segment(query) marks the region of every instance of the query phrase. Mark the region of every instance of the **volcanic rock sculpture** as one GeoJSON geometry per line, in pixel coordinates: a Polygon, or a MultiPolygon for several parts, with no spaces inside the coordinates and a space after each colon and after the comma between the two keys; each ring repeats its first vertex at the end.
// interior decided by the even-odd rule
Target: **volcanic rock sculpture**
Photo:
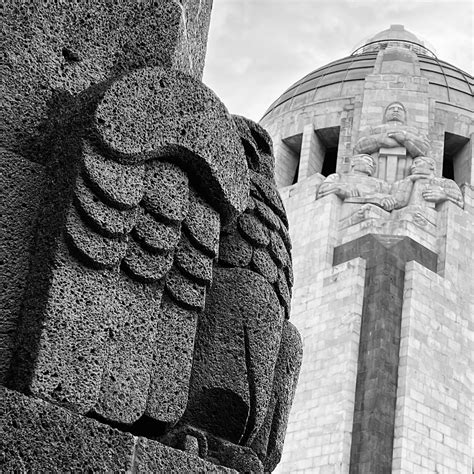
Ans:
{"type": "MultiPolygon", "coordinates": [[[[32,206],[28,240],[36,233],[30,252],[31,264],[20,283],[26,286],[21,306],[11,307],[2,325],[10,331],[18,324],[2,355],[2,365],[11,369],[2,381],[9,414],[5,422],[5,470],[69,469],[66,452],[78,451],[79,458],[69,463],[77,469],[226,471],[225,466],[242,471],[273,470],[278,462],[301,359],[301,341],[295,328],[288,322],[292,279],[287,217],[274,183],[271,140],[263,129],[242,117],[231,117],[222,103],[198,78],[202,69],[202,48],[195,45],[204,12],[192,2],[161,1],[155,5],[162,19],[176,18],[165,31],[176,50],[163,40],[154,60],[145,60],[147,49],[128,50],[117,37],[118,49],[126,52],[98,81],[78,83],[68,93],[52,95],[46,118],[39,118],[38,139],[42,167],[40,190],[44,194],[37,220],[32,206]],[[60,439],[57,453],[35,457],[34,451],[47,452],[52,432],[60,439]],[[97,448],[111,445],[111,458],[97,459],[97,448]],[[27,433],[31,443],[23,443],[20,433],[27,433]]],[[[71,61],[87,61],[84,55],[69,47],[61,53],[71,61]]],[[[57,6],[44,6],[34,13],[49,18],[57,6]]],[[[125,2],[126,17],[134,24],[133,2],[125,2]]],[[[22,140],[11,139],[10,149],[25,150],[22,140]]],[[[142,4],[134,14],[141,16],[154,13],[142,4]]],[[[23,184],[8,182],[15,195],[23,184]]],[[[11,13],[16,20],[26,12],[11,13]]]]}

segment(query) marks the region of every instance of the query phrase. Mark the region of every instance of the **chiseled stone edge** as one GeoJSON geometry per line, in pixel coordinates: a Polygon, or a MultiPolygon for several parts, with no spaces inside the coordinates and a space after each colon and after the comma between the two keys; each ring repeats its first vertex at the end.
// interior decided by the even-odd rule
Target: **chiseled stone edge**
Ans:
{"type": "Polygon", "coordinates": [[[235,473],[236,471],[209,463],[193,455],[163,445],[154,441],[117,430],[99,422],[71,412],[42,400],[32,398],[0,386],[0,397],[2,404],[0,423],[2,430],[0,437],[0,463],[4,472],[67,472],[74,471],[87,472],[152,472],[235,473]]]}

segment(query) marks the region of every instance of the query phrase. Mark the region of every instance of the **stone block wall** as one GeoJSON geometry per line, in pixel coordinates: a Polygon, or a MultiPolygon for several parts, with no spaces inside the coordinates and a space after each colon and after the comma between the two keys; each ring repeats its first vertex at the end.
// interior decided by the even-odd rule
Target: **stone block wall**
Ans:
{"type": "Polygon", "coordinates": [[[399,375],[395,427],[395,435],[392,473],[461,473],[470,474],[472,466],[471,460],[473,407],[472,392],[473,369],[472,324],[466,313],[459,310],[464,306],[456,284],[412,261],[407,264],[401,334],[399,375]]]}
{"type": "Polygon", "coordinates": [[[316,472],[320,469],[325,469],[329,472],[348,472],[349,466],[357,368],[365,270],[365,261],[358,258],[315,274],[299,287],[306,291],[306,296],[301,298],[305,303],[294,310],[295,323],[305,335],[303,342],[305,353],[302,369],[291,415],[291,424],[286,437],[284,454],[280,465],[275,472],[316,472]]]}
{"type": "Polygon", "coordinates": [[[470,474],[472,467],[472,383],[474,291],[473,284],[473,187],[463,186],[464,209],[450,202],[439,203],[435,209],[426,209],[424,216],[431,223],[421,225],[399,210],[390,219],[385,211],[368,215],[359,222],[340,227],[350,209],[333,194],[316,200],[316,192],[323,178],[316,174],[281,191],[289,217],[295,275],[295,287],[292,304],[295,325],[301,330],[305,350],[299,385],[290,418],[285,449],[278,472],[324,472],[339,473],[376,472],[378,459],[386,455],[385,468],[397,473],[456,472],[470,474]],[[381,239],[382,247],[362,243],[374,236],[381,239]],[[384,434],[380,446],[371,435],[371,429],[384,434]],[[358,442],[361,450],[359,456],[354,450],[358,442]],[[369,379],[358,378],[367,371],[369,379]],[[388,386],[396,388],[390,396],[388,386]]]}

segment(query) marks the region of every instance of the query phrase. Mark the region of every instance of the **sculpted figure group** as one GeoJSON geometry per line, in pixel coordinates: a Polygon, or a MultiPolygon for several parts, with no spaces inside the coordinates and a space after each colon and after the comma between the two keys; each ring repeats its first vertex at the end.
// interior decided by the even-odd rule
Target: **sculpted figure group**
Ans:
{"type": "Polygon", "coordinates": [[[406,113],[402,104],[396,102],[389,105],[385,112],[383,124],[370,130],[360,138],[354,149],[355,154],[351,159],[351,165],[349,173],[337,173],[329,175],[320,186],[317,197],[318,199],[330,194],[335,194],[346,202],[377,205],[388,212],[410,206],[432,207],[445,201],[450,201],[462,208],[464,203],[461,191],[456,183],[452,180],[436,176],[436,164],[434,160],[426,155],[429,150],[429,144],[426,138],[413,129],[405,126],[406,113]],[[395,148],[404,147],[408,157],[412,159],[408,176],[396,181],[391,184],[374,176],[377,165],[378,154],[382,148],[395,148]]]}
{"type": "Polygon", "coordinates": [[[329,194],[335,194],[346,202],[374,204],[388,211],[414,205],[422,206],[431,203],[437,204],[448,200],[463,208],[462,192],[453,180],[435,176],[436,165],[432,158],[421,156],[413,160],[409,176],[391,184],[373,176],[376,166],[374,158],[366,154],[360,154],[351,157],[351,170],[348,174],[336,173],[328,176],[320,186],[317,197],[321,198],[329,194]]]}

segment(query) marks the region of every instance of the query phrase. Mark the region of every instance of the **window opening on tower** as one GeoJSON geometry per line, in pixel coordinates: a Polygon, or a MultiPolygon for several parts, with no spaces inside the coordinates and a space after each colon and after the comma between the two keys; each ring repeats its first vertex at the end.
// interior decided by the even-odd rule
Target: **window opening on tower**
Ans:
{"type": "Polygon", "coordinates": [[[472,184],[471,181],[471,144],[469,138],[448,132],[445,132],[444,141],[442,176],[448,179],[452,179],[459,185],[466,183],[472,184]]]}

